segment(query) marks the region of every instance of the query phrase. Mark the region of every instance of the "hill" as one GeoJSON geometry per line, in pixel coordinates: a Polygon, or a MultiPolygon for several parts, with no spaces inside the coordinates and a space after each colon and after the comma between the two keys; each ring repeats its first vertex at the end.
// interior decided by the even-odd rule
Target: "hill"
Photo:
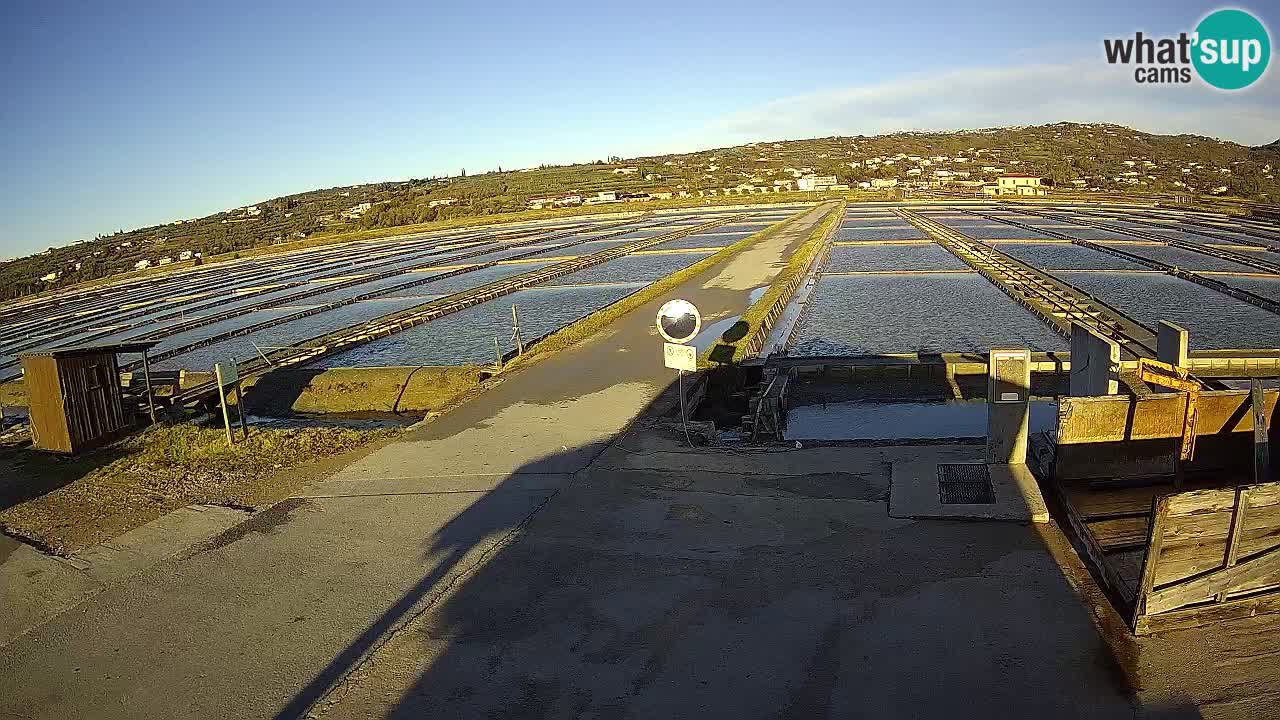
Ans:
{"type": "Polygon", "coordinates": [[[950,179],[973,186],[1007,172],[1041,174],[1059,187],[1086,190],[1158,193],[1186,190],[1271,202],[1280,192],[1273,168],[1280,165],[1280,141],[1256,148],[1199,136],[1150,134],[1117,125],[1060,123],[1040,126],[978,129],[954,132],[914,132],[759,143],[680,154],[624,159],[615,157],[589,164],[557,166],[316,190],[267,200],[200,218],[109,234],[0,265],[0,301],[132,270],[137,266],[180,262],[187,256],[234,253],[313,238],[316,234],[392,227],[472,216],[488,216],[525,209],[531,197],[571,193],[587,196],[600,192],[698,194],[738,187],[771,188],[791,183],[802,174],[832,175],[854,187],[880,177],[925,184],[940,170],[953,174],[950,179]]]}

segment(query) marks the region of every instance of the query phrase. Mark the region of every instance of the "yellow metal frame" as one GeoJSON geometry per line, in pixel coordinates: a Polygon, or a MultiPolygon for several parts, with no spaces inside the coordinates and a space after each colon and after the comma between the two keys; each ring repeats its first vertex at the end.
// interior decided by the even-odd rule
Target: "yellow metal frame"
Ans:
{"type": "Polygon", "coordinates": [[[1138,358],[1137,375],[1141,381],[1182,392],[1186,394],[1186,401],[1181,444],[1175,486],[1181,486],[1183,474],[1182,465],[1194,458],[1196,416],[1198,397],[1202,387],[1200,382],[1190,375],[1189,371],[1185,368],[1148,358],[1138,358]]]}

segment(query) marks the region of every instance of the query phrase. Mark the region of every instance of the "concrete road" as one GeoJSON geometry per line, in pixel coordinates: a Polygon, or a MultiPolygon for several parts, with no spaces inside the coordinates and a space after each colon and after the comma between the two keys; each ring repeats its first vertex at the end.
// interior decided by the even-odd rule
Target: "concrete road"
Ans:
{"type": "MultiPolygon", "coordinates": [[[[672,377],[660,367],[660,344],[651,323],[660,300],[625,317],[588,342],[517,372],[488,392],[294,498],[209,542],[107,589],[0,650],[0,713],[21,717],[293,717],[301,714],[398,628],[460,584],[464,573],[483,564],[528,518],[542,508],[652,401],[672,377]]],[[[751,290],[766,284],[830,206],[824,206],[738,257],[712,268],[673,293],[695,301],[713,321],[745,310],[751,290]]]]}
{"type": "MultiPolygon", "coordinates": [[[[608,451],[531,521],[518,541],[504,547],[399,633],[319,708],[324,718],[895,718],[1130,718],[1135,714],[1109,652],[1046,545],[1062,538],[1020,523],[894,520],[887,514],[888,464],[918,455],[921,448],[821,448],[764,453],[688,452],[672,434],[636,430],[608,451]]],[[[980,460],[979,445],[928,450],[951,462],[980,460]]]]}

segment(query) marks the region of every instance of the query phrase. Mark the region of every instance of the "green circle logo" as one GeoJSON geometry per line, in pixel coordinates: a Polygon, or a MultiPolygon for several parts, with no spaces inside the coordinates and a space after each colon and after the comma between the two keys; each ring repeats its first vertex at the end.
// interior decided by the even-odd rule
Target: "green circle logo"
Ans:
{"type": "Polygon", "coordinates": [[[1200,77],[1211,86],[1225,90],[1237,90],[1249,86],[1262,76],[1269,62],[1270,50],[1270,39],[1266,29],[1260,21],[1248,12],[1236,9],[1222,9],[1209,14],[1197,26],[1192,61],[1200,77]]]}

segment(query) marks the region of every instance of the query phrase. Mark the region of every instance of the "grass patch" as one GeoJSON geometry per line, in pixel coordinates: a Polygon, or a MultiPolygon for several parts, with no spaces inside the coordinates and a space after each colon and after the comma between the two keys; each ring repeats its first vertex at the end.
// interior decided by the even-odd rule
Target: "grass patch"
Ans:
{"type": "Polygon", "coordinates": [[[23,379],[17,379],[6,383],[0,384],[0,407],[12,407],[19,406],[24,407],[28,405],[23,379]]]}
{"type": "Polygon", "coordinates": [[[757,242],[777,233],[803,216],[805,212],[800,212],[787,219],[746,237],[693,264],[674,273],[600,310],[570,324],[534,343],[515,363],[565,349],[586,339],[623,316],[665,294],[712,267],[740,253],[757,242]]]}
{"type": "Polygon", "coordinates": [[[725,364],[742,362],[752,351],[752,341],[760,339],[770,331],[777,315],[771,312],[777,305],[787,303],[806,272],[812,259],[822,247],[828,234],[840,219],[841,213],[832,211],[826,219],[815,228],[807,239],[799,246],[776,276],[767,291],[747,310],[733,327],[733,339],[724,337],[704,354],[702,361],[725,364]]]}
{"type": "Polygon", "coordinates": [[[0,456],[0,525],[6,533],[29,539],[55,553],[69,554],[95,543],[105,541],[181,507],[195,503],[258,507],[290,496],[307,478],[302,466],[317,458],[331,457],[394,434],[391,430],[364,431],[341,428],[253,429],[248,439],[227,448],[223,429],[184,425],[160,426],[100,450],[73,458],[58,457],[24,448],[6,451],[0,456]]]}

